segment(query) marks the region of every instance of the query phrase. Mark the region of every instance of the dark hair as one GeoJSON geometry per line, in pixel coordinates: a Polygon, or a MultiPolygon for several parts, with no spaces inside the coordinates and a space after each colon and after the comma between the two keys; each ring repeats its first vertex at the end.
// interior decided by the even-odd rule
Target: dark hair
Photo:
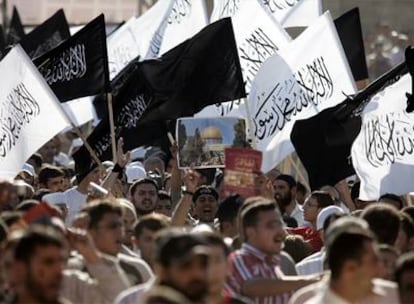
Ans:
{"type": "Polygon", "coordinates": [[[119,214],[117,215],[122,216],[122,207],[114,201],[108,200],[96,200],[89,203],[82,211],[86,212],[89,216],[88,229],[95,228],[96,227],[105,215],[105,214],[112,213],[119,214]]]}
{"type": "Polygon", "coordinates": [[[327,192],[318,190],[319,191],[313,191],[309,196],[309,197],[314,198],[317,202],[319,210],[329,206],[334,205],[334,201],[331,195],[327,192]]]}
{"type": "Polygon", "coordinates": [[[331,225],[333,223],[338,219],[344,217],[348,215],[341,213],[332,213],[334,214],[330,214],[325,220],[323,224],[323,231],[326,232],[331,225]]]}
{"type": "Polygon", "coordinates": [[[231,222],[238,217],[237,216],[237,215],[241,206],[242,206],[244,200],[241,196],[236,194],[237,195],[233,195],[226,198],[220,203],[215,217],[218,219],[219,223],[227,222],[231,222]]]}
{"type": "Polygon", "coordinates": [[[408,240],[409,239],[414,236],[414,222],[409,215],[403,212],[400,212],[401,220],[401,227],[404,231],[407,236],[408,240]]]}
{"type": "Polygon", "coordinates": [[[41,201],[43,196],[47,194],[51,193],[53,192],[49,189],[43,188],[39,189],[38,189],[33,196],[32,199],[39,201],[41,201]]]}
{"type": "Polygon", "coordinates": [[[145,228],[146,229],[155,232],[159,231],[170,226],[169,219],[165,216],[161,214],[155,214],[150,214],[140,217],[134,226],[134,237],[139,238],[145,228]]]}
{"type": "Polygon", "coordinates": [[[277,210],[277,205],[275,201],[260,196],[258,197],[252,197],[245,200],[239,211],[242,230],[244,235],[246,228],[256,226],[258,214],[261,212],[264,212],[277,210]]]}
{"type": "Polygon", "coordinates": [[[345,262],[349,260],[360,261],[364,254],[365,253],[364,246],[367,241],[372,241],[372,239],[365,235],[359,234],[343,233],[336,238],[330,245],[327,249],[326,257],[328,266],[331,271],[331,275],[332,279],[338,279],[340,275],[345,262]]]}
{"type": "Polygon", "coordinates": [[[367,207],[361,214],[361,218],[367,221],[371,230],[376,236],[379,243],[387,244],[393,246],[398,236],[399,231],[400,227],[401,218],[398,211],[394,208],[388,205],[384,204],[376,204],[367,207]]]}
{"type": "Polygon", "coordinates": [[[410,252],[402,255],[397,259],[394,274],[394,279],[398,284],[401,288],[401,281],[403,274],[407,271],[414,271],[414,252],[410,252]]]}
{"type": "Polygon", "coordinates": [[[170,200],[171,202],[171,195],[166,192],[167,191],[159,190],[158,192],[158,196],[159,200],[170,200]]]}
{"type": "Polygon", "coordinates": [[[226,244],[221,236],[216,233],[212,232],[205,232],[207,233],[202,233],[202,234],[206,239],[209,245],[221,247],[226,258],[230,253],[231,251],[230,249],[226,244]]]}
{"type": "Polygon", "coordinates": [[[40,185],[41,184],[46,185],[47,181],[52,178],[61,177],[62,177],[65,175],[64,171],[57,167],[49,165],[45,165],[40,171],[38,177],[40,185]]]}
{"type": "Polygon", "coordinates": [[[404,204],[403,203],[402,199],[397,195],[390,193],[385,193],[387,194],[383,194],[379,199],[379,203],[380,202],[388,203],[385,201],[390,201],[390,200],[395,202],[398,203],[399,207],[398,209],[402,209],[404,204]]]}
{"type": "Polygon", "coordinates": [[[297,228],[298,227],[298,223],[296,219],[290,216],[286,215],[284,215],[283,218],[284,223],[288,226],[287,227],[293,228],[297,228]]]}
{"type": "Polygon", "coordinates": [[[305,185],[298,181],[296,184],[296,192],[299,192],[305,195],[307,192],[308,194],[308,190],[305,185]]]}
{"type": "Polygon", "coordinates": [[[28,262],[32,257],[37,247],[54,246],[61,248],[65,247],[64,246],[64,240],[62,235],[55,228],[41,225],[35,225],[30,227],[18,241],[14,249],[14,258],[19,261],[28,262]]]}
{"type": "Polygon", "coordinates": [[[29,160],[33,160],[33,161],[37,167],[41,167],[43,163],[43,158],[40,153],[36,153],[32,155],[29,159],[29,160]]]}
{"type": "Polygon", "coordinates": [[[64,177],[67,178],[71,178],[75,176],[75,172],[72,168],[68,168],[64,167],[66,168],[62,168],[62,170],[64,173],[64,177]]]}
{"type": "Polygon", "coordinates": [[[310,246],[304,239],[301,235],[296,235],[292,234],[287,236],[285,240],[285,246],[283,250],[289,254],[293,259],[295,263],[298,263],[311,254],[311,250],[310,246]]]}
{"type": "Polygon", "coordinates": [[[22,218],[23,214],[22,212],[16,211],[5,211],[1,213],[1,218],[7,226],[7,227],[11,227],[12,225],[16,223],[22,218]]]}
{"type": "Polygon", "coordinates": [[[135,193],[137,187],[140,185],[146,184],[150,184],[154,186],[157,192],[158,192],[158,186],[156,182],[153,179],[145,177],[146,178],[142,178],[134,182],[130,187],[129,192],[131,196],[135,193]]]}

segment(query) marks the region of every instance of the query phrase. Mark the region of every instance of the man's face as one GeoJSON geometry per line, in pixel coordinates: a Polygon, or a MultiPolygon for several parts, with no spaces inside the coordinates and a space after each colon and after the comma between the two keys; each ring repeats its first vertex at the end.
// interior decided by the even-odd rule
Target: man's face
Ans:
{"type": "Polygon", "coordinates": [[[290,187],[288,183],[282,180],[275,180],[273,183],[274,190],[275,194],[275,198],[280,205],[284,207],[289,205],[291,202],[293,197],[292,196],[292,192],[290,187]]]}
{"type": "Polygon", "coordinates": [[[171,200],[167,199],[162,199],[158,201],[155,212],[158,213],[163,214],[169,217],[171,217],[172,213],[172,207],[171,200]]]}
{"type": "Polygon", "coordinates": [[[133,236],[134,230],[133,228],[136,221],[136,218],[132,211],[128,208],[123,208],[123,214],[122,218],[125,231],[123,243],[127,246],[131,248],[131,237],[133,236]]]}
{"type": "Polygon", "coordinates": [[[124,235],[124,229],[122,220],[121,216],[116,213],[108,213],[103,216],[101,220],[96,227],[89,229],[98,250],[104,253],[109,255],[116,256],[120,251],[122,247],[122,243],[124,235]]]}
{"type": "Polygon", "coordinates": [[[33,256],[26,265],[25,269],[24,284],[26,289],[31,292],[34,297],[38,299],[40,303],[55,303],[58,299],[62,281],[62,272],[64,268],[66,260],[65,249],[50,245],[48,246],[40,247],[36,248],[33,256]]]}
{"type": "Polygon", "coordinates": [[[312,223],[316,221],[319,211],[320,213],[320,208],[318,208],[318,204],[317,200],[313,197],[309,195],[305,202],[303,206],[304,214],[304,220],[312,223]]]}
{"type": "Polygon", "coordinates": [[[137,186],[131,198],[134,205],[136,209],[139,214],[148,214],[154,211],[156,207],[158,200],[158,196],[156,187],[152,184],[142,184],[137,186]]]}
{"type": "Polygon", "coordinates": [[[247,227],[246,230],[247,237],[249,242],[263,252],[271,255],[280,253],[283,247],[286,234],[283,226],[283,222],[280,216],[276,210],[270,210],[268,211],[262,211],[258,213],[257,218],[257,224],[253,227],[247,227]]]}
{"type": "Polygon", "coordinates": [[[155,244],[154,239],[157,232],[157,231],[150,230],[146,228],[145,227],[142,231],[142,232],[135,242],[136,246],[140,249],[141,257],[150,265],[154,264],[153,263],[153,256],[155,252],[155,244]]]}
{"type": "Polygon", "coordinates": [[[217,245],[210,245],[209,247],[210,251],[209,264],[208,270],[209,276],[208,275],[209,281],[209,290],[211,294],[220,294],[223,286],[225,284],[228,273],[227,272],[227,267],[226,256],[224,250],[221,246],[217,245]]]}
{"type": "Polygon", "coordinates": [[[218,207],[217,201],[214,196],[210,195],[200,195],[195,202],[194,207],[194,213],[199,220],[204,223],[213,222],[217,211],[218,207]]]}
{"type": "Polygon", "coordinates": [[[399,288],[400,296],[401,303],[414,303],[414,270],[405,270],[401,276],[399,288]]]}
{"type": "Polygon", "coordinates": [[[57,192],[64,191],[63,187],[64,177],[62,176],[58,176],[60,177],[55,177],[47,179],[45,187],[53,192],[57,192]]]}
{"type": "Polygon", "coordinates": [[[161,280],[162,284],[168,285],[185,295],[190,301],[197,302],[201,301],[207,295],[208,289],[208,274],[207,270],[208,266],[208,258],[205,256],[194,256],[191,260],[183,264],[173,263],[167,268],[166,267],[161,280]]]}
{"type": "Polygon", "coordinates": [[[44,160],[44,162],[52,164],[53,162],[54,157],[57,153],[57,148],[55,142],[52,140],[51,140],[42,147],[39,151],[39,152],[42,156],[44,160]]]}

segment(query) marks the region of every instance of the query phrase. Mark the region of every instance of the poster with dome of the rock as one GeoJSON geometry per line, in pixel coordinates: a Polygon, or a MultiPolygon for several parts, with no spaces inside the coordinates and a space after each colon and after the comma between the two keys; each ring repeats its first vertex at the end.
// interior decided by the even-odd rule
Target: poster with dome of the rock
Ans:
{"type": "Polygon", "coordinates": [[[229,117],[223,117],[221,118],[184,118],[178,119],[176,127],[176,136],[178,147],[178,156],[179,168],[211,168],[224,167],[225,161],[225,156],[224,149],[231,147],[247,147],[246,130],[246,124],[244,119],[229,117]]]}

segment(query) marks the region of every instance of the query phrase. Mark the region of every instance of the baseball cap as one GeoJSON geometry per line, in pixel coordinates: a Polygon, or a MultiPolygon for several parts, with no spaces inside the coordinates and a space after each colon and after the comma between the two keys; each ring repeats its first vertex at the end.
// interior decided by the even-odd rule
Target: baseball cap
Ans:
{"type": "Polygon", "coordinates": [[[194,203],[200,196],[205,195],[209,195],[213,196],[217,201],[219,194],[218,196],[218,192],[211,186],[207,186],[203,185],[205,186],[200,186],[194,193],[192,199],[194,203]]]}
{"type": "Polygon", "coordinates": [[[331,215],[337,213],[344,214],[344,213],[343,209],[337,206],[329,206],[324,208],[319,212],[319,213],[317,217],[316,228],[317,231],[323,229],[324,223],[327,218],[331,215]]]}
{"type": "Polygon", "coordinates": [[[196,256],[209,256],[209,250],[207,240],[201,235],[197,233],[192,233],[186,232],[178,228],[176,229],[167,229],[160,232],[156,239],[157,248],[156,251],[156,261],[165,267],[173,263],[184,264],[196,256]]]}
{"type": "Polygon", "coordinates": [[[35,176],[35,171],[33,166],[27,163],[26,162],[23,166],[22,171],[23,171],[27,173],[31,176],[33,176],[31,177],[35,176]]]}

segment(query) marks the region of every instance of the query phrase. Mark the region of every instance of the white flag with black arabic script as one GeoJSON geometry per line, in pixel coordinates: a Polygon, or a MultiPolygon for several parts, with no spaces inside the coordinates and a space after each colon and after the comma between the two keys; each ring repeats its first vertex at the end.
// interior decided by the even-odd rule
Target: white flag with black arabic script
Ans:
{"type": "Polygon", "coordinates": [[[3,75],[0,87],[0,178],[14,178],[28,158],[54,136],[66,127],[70,125],[62,111],[58,100],[42,76],[38,71],[22,48],[18,45],[12,49],[0,63],[0,75],[3,75]]]}
{"type": "MultiPolygon", "coordinates": [[[[253,80],[263,63],[280,49],[287,46],[292,41],[288,34],[272,16],[267,12],[263,8],[257,1],[243,1],[235,14],[231,17],[241,66],[244,80],[246,85],[246,92],[249,92],[253,80]]],[[[246,117],[246,113],[243,100],[236,100],[210,106],[198,113],[197,117],[227,116],[246,117]]]]}
{"type": "Polygon", "coordinates": [[[240,8],[244,2],[259,3],[284,27],[306,27],[313,23],[322,13],[322,5],[321,0],[214,0],[214,6],[210,21],[210,23],[222,18],[234,16],[240,8]]]}
{"type": "Polygon", "coordinates": [[[290,134],[295,121],[299,119],[305,119],[313,116],[325,109],[336,105],[344,99],[345,94],[352,94],[356,92],[354,80],[330,14],[328,11],[285,48],[280,50],[265,62],[254,80],[248,101],[255,137],[256,149],[263,151],[262,171],[267,172],[295,150],[290,140],[290,134]]]}
{"type": "Polygon", "coordinates": [[[355,170],[361,181],[359,198],[366,201],[378,199],[382,194],[389,193],[400,195],[414,191],[414,185],[412,179],[414,175],[414,113],[406,113],[407,100],[406,93],[411,93],[411,77],[408,73],[398,81],[372,97],[362,113],[362,123],[361,130],[354,142],[351,149],[352,161],[355,170]]]}

